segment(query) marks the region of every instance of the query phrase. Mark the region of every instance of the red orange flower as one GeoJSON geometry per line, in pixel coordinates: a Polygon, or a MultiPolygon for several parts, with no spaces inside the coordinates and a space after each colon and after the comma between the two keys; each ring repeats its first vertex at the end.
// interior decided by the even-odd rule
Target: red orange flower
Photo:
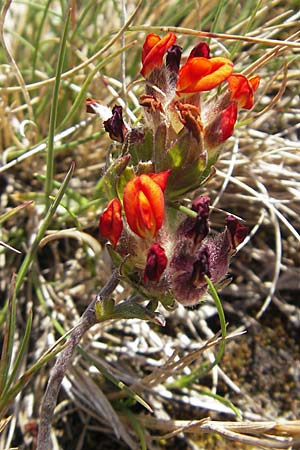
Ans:
{"type": "Polygon", "coordinates": [[[99,229],[101,235],[109,240],[113,245],[115,247],[119,239],[122,232],[123,227],[121,209],[122,209],[120,201],[116,197],[109,202],[107,207],[104,212],[100,215],[99,229]]]}
{"type": "Polygon", "coordinates": [[[189,94],[197,92],[210,90],[216,87],[226,80],[232,72],[233,68],[233,64],[229,59],[221,57],[210,58],[195,56],[197,57],[190,57],[184,66],[183,65],[179,71],[179,77],[177,83],[176,90],[177,94],[189,94]]]}
{"type": "Polygon", "coordinates": [[[210,122],[206,128],[205,126],[204,132],[205,142],[209,149],[210,148],[217,147],[227,140],[233,133],[234,128],[237,118],[237,105],[235,102],[230,104],[224,109],[219,112],[211,123],[210,122]]]}
{"type": "Polygon", "coordinates": [[[141,70],[141,74],[146,77],[152,72],[154,68],[162,66],[163,59],[165,52],[176,42],[176,37],[174,33],[170,32],[162,38],[156,34],[151,34],[147,35],[142,51],[142,62],[143,66],[141,70]]]}
{"type": "Polygon", "coordinates": [[[231,74],[227,79],[228,84],[231,92],[231,100],[236,101],[240,108],[251,109],[254,103],[254,93],[259,86],[260,78],[258,75],[249,78],[241,74],[231,74]]]}
{"type": "Polygon", "coordinates": [[[134,178],[125,185],[123,200],[125,213],[128,224],[132,231],[142,238],[154,238],[161,227],[162,227],[164,218],[164,192],[170,171],[167,171],[156,174],[143,174],[134,178]]]}

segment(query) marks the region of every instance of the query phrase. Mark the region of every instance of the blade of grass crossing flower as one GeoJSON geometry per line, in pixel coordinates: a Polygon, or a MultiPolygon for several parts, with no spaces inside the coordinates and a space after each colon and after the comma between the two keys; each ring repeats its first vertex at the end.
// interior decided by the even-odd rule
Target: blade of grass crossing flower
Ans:
{"type": "Polygon", "coordinates": [[[222,340],[220,346],[219,350],[216,356],[215,361],[210,365],[211,366],[207,369],[210,370],[218,364],[221,360],[223,356],[225,350],[226,336],[226,324],[224,312],[220,299],[216,290],[213,284],[209,278],[205,275],[205,279],[207,283],[209,288],[209,292],[211,295],[215,303],[217,310],[220,322],[222,340]]]}
{"type": "Polygon", "coordinates": [[[54,166],[54,141],[56,124],[58,107],[59,88],[60,88],[61,75],[64,61],[67,37],[70,19],[70,10],[68,10],[65,22],[63,33],[61,40],[58,59],[57,64],[55,81],[53,91],[52,103],[51,107],[50,118],[49,130],[48,145],[46,162],[47,166],[46,170],[45,193],[45,200],[46,212],[49,208],[50,202],[49,196],[51,193],[53,184],[54,166]]]}
{"type": "Polygon", "coordinates": [[[181,376],[176,380],[168,384],[167,386],[169,389],[187,387],[191,385],[195,381],[204,376],[208,373],[217,365],[218,365],[222,358],[225,350],[226,334],[226,324],[225,317],[221,302],[214,286],[210,279],[206,275],[205,278],[209,288],[209,292],[213,298],[215,302],[220,322],[222,340],[221,341],[220,346],[214,361],[211,363],[206,362],[199,367],[190,374],[181,376]]]}

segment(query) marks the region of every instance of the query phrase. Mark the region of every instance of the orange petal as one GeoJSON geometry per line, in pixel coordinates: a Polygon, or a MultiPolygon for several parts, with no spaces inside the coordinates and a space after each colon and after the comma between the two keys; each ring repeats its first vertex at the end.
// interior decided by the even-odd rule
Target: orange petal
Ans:
{"type": "Polygon", "coordinates": [[[153,33],[148,35],[147,34],[142,50],[142,63],[144,63],[146,57],[153,47],[155,47],[161,39],[159,35],[153,33]]]}
{"type": "Polygon", "coordinates": [[[233,74],[228,77],[227,81],[231,92],[231,99],[237,102],[240,108],[251,109],[254,103],[254,92],[258,87],[260,80],[260,76],[255,76],[248,79],[247,77],[241,74],[233,74]]]}
{"type": "Polygon", "coordinates": [[[260,82],[260,76],[258,75],[254,75],[256,76],[253,76],[249,78],[248,79],[249,82],[254,92],[256,91],[259,86],[260,82]]]}
{"type": "Polygon", "coordinates": [[[150,176],[146,175],[140,175],[141,188],[149,200],[153,211],[155,223],[155,231],[153,237],[154,237],[163,224],[164,216],[164,197],[163,192],[159,184],[152,180],[150,176]]]}
{"type": "Polygon", "coordinates": [[[99,227],[99,231],[101,235],[109,240],[113,245],[115,247],[119,239],[122,232],[123,227],[121,211],[121,203],[117,198],[113,198],[109,203],[105,211],[101,214],[100,218],[99,227]]]}
{"type": "Polygon", "coordinates": [[[179,70],[179,78],[177,84],[177,94],[186,93],[191,93],[210,90],[216,87],[228,78],[233,69],[233,63],[226,58],[218,57],[209,59],[202,57],[195,57],[188,60],[186,64],[179,70]]]}
{"type": "Polygon", "coordinates": [[[125,213],[127,220],[129,226],[134,233],[143,238],[149,237],[153,238],[162,226],[164,217],[164,199],[163,192],[160,186],[147,175],[143,174],[128,182],[124,190],[123,200],[125,213]]]}
{"type": "Polygon", "coordinates": [[[157,173],[150,173],[148,174],[153,181],[159,185],[163,192],[165,191],[166,186],[168,179],[169,176],[171,172],[170,168],[169,170],[163,172],[157,173]]]}
{"type": "Polygon", "coordinates": [[[134,221],[136,227],[136,231],[141,237],[145,237],[149,234],[152,238],[155,234],[155,220],[153,212],[152,207],[148,199],[142,191],[139,191],[137,195],[137,205],[135,210],[135,214],[134,221]]]}
{"type": "Polygon", "coordinates": [[[146,78],[152,71],[156,67],[162,67],[163,57],[168,48],[169,48],[176,42],[176,37],[174,33],[170,32],[162,38],[155,34],[151,34],[147,36],[142,50],[142,61],[143,65],[141,73],[146,78]]]}

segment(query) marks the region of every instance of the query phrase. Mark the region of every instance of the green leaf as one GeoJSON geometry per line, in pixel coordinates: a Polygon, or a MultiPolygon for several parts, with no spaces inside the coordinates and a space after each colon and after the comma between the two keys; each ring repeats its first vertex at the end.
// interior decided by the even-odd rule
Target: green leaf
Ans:
{"type": "Polygon", "coordinates": [[[133,143],[129,142],[128,147],[128,152],[131,156],[131,163],[134,165],[138,165],[142,161],[151,161],[152,159],[154,145],[153,134],[152,130],[145,129],[144,137],[142,142],[137,143],[133,143]]]}
{"type": "Polygon", "coordinates": [[[125,170],[130,160],[130,155],[125,155],[113,161],[112,163],[96,185],[95,192],[95,197],[100,198],[103,203],[107,202],[113,198],[118,196],[117,184],[121,175],[125,170]]]}

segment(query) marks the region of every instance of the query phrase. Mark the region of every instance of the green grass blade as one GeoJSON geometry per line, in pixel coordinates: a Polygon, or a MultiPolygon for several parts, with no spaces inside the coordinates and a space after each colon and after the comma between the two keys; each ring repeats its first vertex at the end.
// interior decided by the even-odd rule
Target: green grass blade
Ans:
{"type": "Polygon", "coordinates": [[[55,83],[54,84],[52,102],[50,116],[49,135],[48,139],[47,162],[46,176],[45,187],[45,198],[46,212],[49,208],[50,202],[49,196],[51,193],[53,184],[54,166],[54,141],[58,107],[59,88],[60,88],[61,75],[64,61],[67,37],[70,19],[70,10],[68,10],[65,22],[63,33],[61,40],[58,59],[56,71],[55,83]]]}
{"type": "Polygon", "coordinates": [[[218,25],[221,14],[227,6],[228,2],[227,0],[221,0],[223,1],[219,1],[217,5],[218,5],[214,16],[214,20],[212,26],[210,27],[210,31],[212,32],[216,32],[218,28],[218,25]]]}
{"type": "Polygon", "coordinates": [[[127,386],[121,381],[117,380],[111,373],[109,373],[107,369],[97,361],[97,362],[84,350],[80,347],[77,348],[77,349],[79,353],[83,355],[85,359],[86,359],[95,366],[104,377],[121,390],[125,391],[128,396],[132,399],[137,402],[150,412],[153,412],[150,406],[137,394],[131,389],[127,386]]]}
{"type": "MultiPolygon", "coordinates": [[[[261,5],[261,0],[259,0],[256,4],[249,12],[249,20],[247,21],[243,31],[239,33],[245,35],[250,31],[253,24],[256,18],[256,15],[261,5]]],[[[235,41],[233,45],[230,53],[232,58],[239,52],[241,47],[242,47],[243,43],[242,41],[235,41]]]]}
{"type": "Polygon", "coordinates": [[[8,298],[6,318],[7,319],[5,328],[0,365],[0,396],[5,388],[8,375],[11,363],[13,343],[15,333],[16,315],[16,299],[14,295],[15,287],[15,274],[13,276],[10,287],[9,297],[8,298]]]}
{"type": "Polygon", "coordinates": [[[225,350],[226,336],[226,322],[223,308],[220,299],[216,290],[213,284],[209,278],[205,275],[205,279],[207,283],[209,288],[209,292],[211,295],[215,303],[217,310],[220,322],[222,340],[221,341],[219,350],[217,354],[214,362],[209,366],[208,370],[210,370],[218,364],[221,360],[223,356],[225,350]]]}
{"type": "Polygon", "coordinates": [[[39,47],[42,31],[43,28],[46,20],[49,8],[52,0],[48,0],[46,3],[43,13],[42,19],[40,20],[37,32],[35,43],[35,49],[33,58],[32,69],[32,79],[34,82],[35,78],[35,74],[37,59],[38,59],[39,47]]]}
{"type": "Polygon", "coordinates": [[[23,390],[30,380],[35,373],[43,366],[64,349],[68,344],[67,342],[61,346],[55,349],[50,352],[46,352],[38,361],[23,374],[17,381],[0,399],[0,421],[4,417],[11,404],[14,400],[17,395],[23,390]]]}
{"type": "Polygon", "coordinates": [[[73,162],[59,190],[44,219],[40,226],[36,237],[21,266],[17,276],[15,292],[16,297],[21,286],[25,276],[30,266],[34,259],[37,248],[46,231],[49,226],[53,216],[57,209],[66,190],[74,171],[75,165],[73,162]]]}
{"type": "Polygon", "coordinates": [[[74,101],[70,110],[60,125],[61,130],[68,122],[77,110],[82,103],[86,95],[87,90],[89,85],[98,71],[102,69],[106,64],[112,60],[117,56],[121,54],[127,50],[135,44],[135,42],[131,42],[124,47],[120,48],[102,61],[98,63],[95,67],[89,74],[83,84],[79,93],[74,101]]]}
{"type": "Polygon", "coordinates": [[[32,201],[27,201],[22,204],[12,209],[6,213],[1,215],[0,218],[0,225],[13,216],[18,213],[21,209],[25,208],[34,202],[32,201]]]}
{"type": "Polygon", "coordinates": [[[3,391],[3,396],[7,392],[14,380],[19,369],[29,340],[30,336],[31,329],[33,316],[32,311],[30,311],[25,330],[24,337],[23,337],[19,351],[16,357],[12,371],[5,385],[5,387],[3,391]]]}
{"type": "Polygon", "coordinates": [[[147,445],[145,436],[145,432],[141,424],[137,419],[137,415],[132,413],[128,408],[127,408],[123,410],[125,414],[128,418],[133,427],[137,434],[140,442],[140,449],[143,450],[147,450],[147,445]]]}
{"type": "Polygon", "coordinates": [[[200,389],[194,389],[200,394],[205,395],[214,399],[221,403],[225,406],[231,409],[234,413],[239,419],[242,419],[242,416],[240,411],[231,401],[226,398],[222,397],[221,395],[215,394],[209,391],[200,389]]]}
{"type": "Polygon", "coordinates": [[[218,365],[224,355],[226,338],[226,324],[225,317],[222,305],[216,290],[213,284],[209,278],[205,274],[205,278],[209,288],[209,292],[213,298],[215,302],[220,322],[221,332],[221,341],[220,346],[215,359],[212,363],[204,363],[190,374],[181,376],[176,380],[168,384],[167,387],[171,389],[174,388],[180,388],[187,387],[195,381],[204,376],[208,373],[217,365],[218,365]]]}

